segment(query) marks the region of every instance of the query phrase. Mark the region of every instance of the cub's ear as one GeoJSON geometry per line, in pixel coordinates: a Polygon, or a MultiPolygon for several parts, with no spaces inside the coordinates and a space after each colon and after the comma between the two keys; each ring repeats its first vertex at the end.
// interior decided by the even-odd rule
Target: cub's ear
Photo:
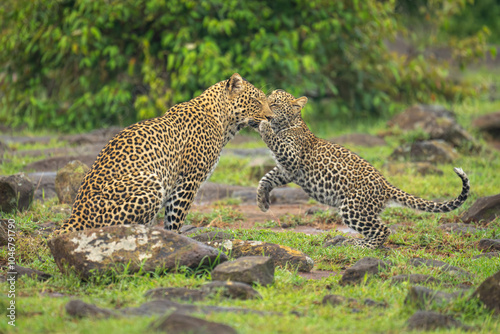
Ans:
{"type": "Polygon", "coordinates": [[[244,88],[243,82],[244,80],[238,73],[234,73],[229,80],[227,85],[228,91],[232,94],[238,94],[242,92],[244,88]]]}
{"type": "Polygon", "coordinates": [[[291,102],[293,106],[295,111],[300,112],[301,109],[307,104],[308,100],[308,98],[304,96],[294,100],[291,102]]]}

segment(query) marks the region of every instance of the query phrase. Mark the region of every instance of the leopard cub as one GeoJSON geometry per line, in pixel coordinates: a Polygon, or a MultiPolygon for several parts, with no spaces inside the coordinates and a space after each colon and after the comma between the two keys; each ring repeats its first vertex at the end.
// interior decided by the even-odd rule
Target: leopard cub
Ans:
{"type": "Polygon", "coordinates": [[[427,212],[448,212],[461,206],[468,197],[470,187],[467,175],[459,168],[454,168],[455,173],[462,179],[462,192],[458,197],[452,200],[440,203],[422,199],[409,194],[393,186],[368,162],[342,146],[317,138],[309,129],[301,117],[301,110],[307,102],[307,97],[296,98],[282,90],[275,90],[268,98],[269,104],[276,117],[271,120],[260,122],[259,131],[262,138],[273,153],[277,166],[269,172],[260,180],[257,192],[257,202],[260,209],[265,212],[270,206],[269,194],[273,188],[293,182],[301,186],[309,196],[322,203],[339,209],[343,222],[351,228],[362,234],[364,238],[347,239],[344,243],[374,249],[382,246],[390,234],[390,230],[378,217],[388,204],[393,203],[427,212]]]}

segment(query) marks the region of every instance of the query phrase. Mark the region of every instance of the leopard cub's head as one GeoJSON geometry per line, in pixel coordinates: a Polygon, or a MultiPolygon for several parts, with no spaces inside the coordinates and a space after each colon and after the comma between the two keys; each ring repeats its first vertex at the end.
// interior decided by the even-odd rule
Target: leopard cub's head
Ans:
{"type": "Polygon", "coordinates": [[[279,89],[272,92],[268,97],[268,103],[274,115],[270,122],[272,128],[275,133],[279,132],[297,125],[301,120],[301,110],[306,104],[308,100],[305,96],[297,98],[283,90],[279,89]]]}
{"type": "Polygon", "coordinates": [[[261,121],[271,119],[273,116],[268,104],[268,100],[264,92],[254,86],[249,82],[243,78],[238,73],[234,73],[226,82],[226,88],[228,91],[229,102],[232,106],[235,123],[241,126],[250,125],[256,129],[261,121]]]}

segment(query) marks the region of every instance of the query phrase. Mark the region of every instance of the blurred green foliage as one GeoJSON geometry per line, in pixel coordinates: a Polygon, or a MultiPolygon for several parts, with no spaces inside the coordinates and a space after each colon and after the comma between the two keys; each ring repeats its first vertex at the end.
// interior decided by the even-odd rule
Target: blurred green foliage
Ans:
{"type": "MultiPolygon", "coordinates": [[[[419,54],[406,56],[389,52],[384,42],[405,31],[395,11],[396,0],[347,0],[331,1],[321,0],[271,1],[249,0],[126,0],[3,0],[0,11],[0,121],[15,126],[25,125],[31,128],[54,128],[64,131],[80,131],[113,124],[127,125],[141,119],[158,116],[174,104],[190,99],[211,85],[237,72],[266,92],[276,88],[283,88],[296,95],[307,95],[314,101],[329,99],[328,108],[313,108],[314,117],[345,115],[377,114],[390,109],[392,101],[423,102],[438,99],[452,100],[473,94],[474,90],[449,79],[447,61],[430,59],[419,54]]],[[[485,53],[485,31],[480,32],[466,39],[454,41],[450,47],[463,65],[485,53]]],[[[451,1],[436,1],[438,10],[434,13],[439,19],[429,23],[439,25],[465,7],[465,0],[451,1]]]]}

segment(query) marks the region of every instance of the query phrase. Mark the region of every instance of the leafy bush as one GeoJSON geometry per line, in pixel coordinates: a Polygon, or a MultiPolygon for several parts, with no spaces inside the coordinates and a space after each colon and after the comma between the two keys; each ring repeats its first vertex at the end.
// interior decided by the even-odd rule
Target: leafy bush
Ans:
{"type": "MultiPolygon", "coordinates": [[[[4,0],[0,13],[0,96],[0,120],[16,126],[25,124],[32,128],[55,128],[68,131],[86,130],[111,124],[129,124],[138,120],[158,116],[174,104],[191,99],[209,86],[238,72],[264,91],[281,88],[316,99],[332,98],[333,103],[325,112],[331,115],[344,114],[378,113],[389,108],[392,100],[407,101],[427,101],[434,98],[451,100],[474,92],[449,80],[445,65],[422,57],[410,58],[389,53],[384,42],[403,30],[394,11],[395,1],[309,0],[284,1],[238,0],[131,0],[125,1],[99,0],[4,0]]],[[[474,50],[471,56],[483,55],[485,39],[473,38],[468,43],[454,45],[457,50],[474,50]]]]}

